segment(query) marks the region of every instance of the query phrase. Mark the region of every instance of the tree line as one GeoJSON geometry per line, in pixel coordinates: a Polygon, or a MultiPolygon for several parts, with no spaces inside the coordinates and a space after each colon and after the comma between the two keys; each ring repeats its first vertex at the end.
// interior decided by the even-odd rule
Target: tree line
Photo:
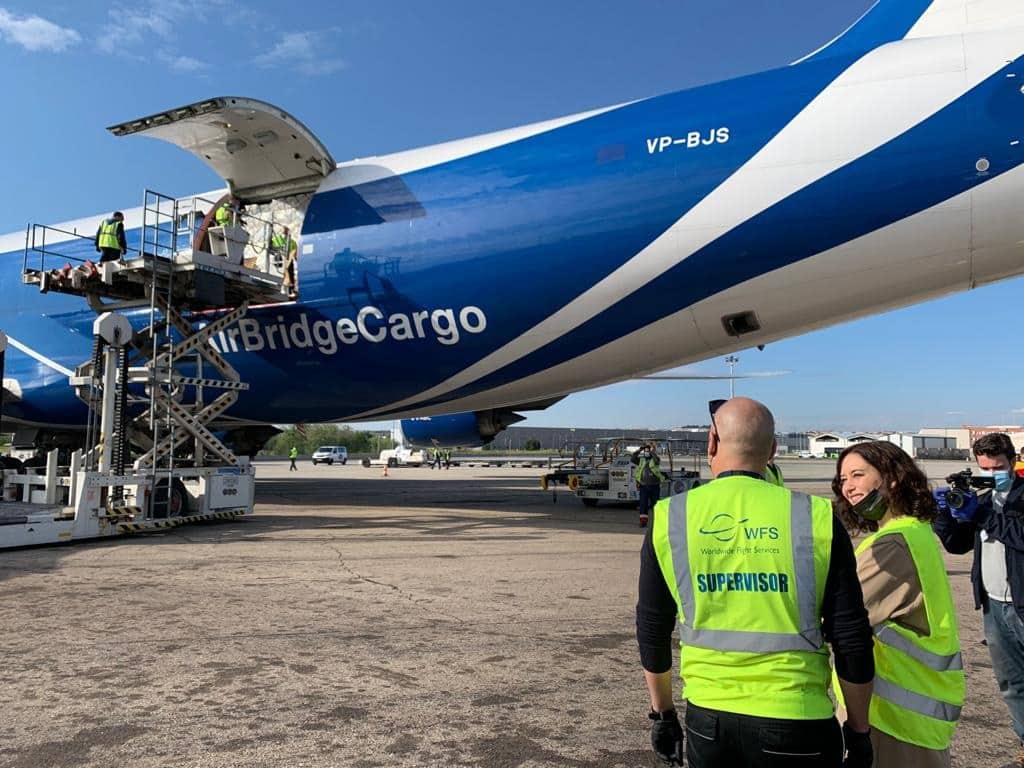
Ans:
{"type": "Polygon", "coordinates": [[[262,453],[269,455],[287,455],[293,446],[297,448],[300,455],[310,455],[320,446],[328,445],[345,446],[350,454],[368,453],[375,455],[385,449],[393,448],[395,444],[391,437],[378,433],[355,430],[349,427],[332,424],[320,424],[316,425],[304,425],[301,432],[294,425],[272,438],[265,446],[262,453]]]}

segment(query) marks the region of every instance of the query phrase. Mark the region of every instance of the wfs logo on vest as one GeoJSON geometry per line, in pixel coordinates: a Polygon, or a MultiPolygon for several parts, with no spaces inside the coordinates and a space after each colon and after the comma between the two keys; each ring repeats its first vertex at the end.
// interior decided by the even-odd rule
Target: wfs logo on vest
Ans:
{"type": "Polygon", "coordinates": [[[728,513],[719,513],[713,517],[709,524],[700,528],[699,532],[704,535],[711,536],[720,542],[727,543],[734,540],[740,530],[742,525],[748,522],[750,518],[745,518],[738,520],[732,515],[728,513]]]}
{"type": "Polygon", "coordinates": [[[745,540],[779,540],[779,529],[774,526],[747,526],[749,518],[738,519],[730,513],[717,513],[708,524],[700,526],[699,532],[704,535],[710,536],[723,543],[733,542],[741,531],[745,540]]]}
{"type": "Polygon", "coordinates": [[[775,526],[752,526],[746,525],[751,518],[739,518],[729,513],[718,513],[709,522],[699,528],[699,533],[705,536],[709,536],[722,543],[734,542],[741,534],[744,541],[774,541],[780,538],[779,529],[775,526]]]}

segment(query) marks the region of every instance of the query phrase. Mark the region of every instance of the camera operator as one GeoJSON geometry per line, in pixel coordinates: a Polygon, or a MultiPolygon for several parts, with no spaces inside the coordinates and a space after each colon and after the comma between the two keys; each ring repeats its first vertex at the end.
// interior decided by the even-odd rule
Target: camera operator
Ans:
{"type": "Polygon", "coordinates": [[[1016,477],[1013,471],[1016,453],[1008,434],[991,433],[974,442],[973,450],[980,472],[993,489],[980,495],[972,490],[964,491],[961,499],[948,488],[939,488],[934,495],[940,511],[932,526],[948,552],[963,555],[973,548],[974,554],[971,575],[974,589],[975,607],[984,610],[984,632],[999,690],[1010,711],[1013,728],[1022,746],[1011,766],[1024,767],[1024,478],[1016,477]]]}

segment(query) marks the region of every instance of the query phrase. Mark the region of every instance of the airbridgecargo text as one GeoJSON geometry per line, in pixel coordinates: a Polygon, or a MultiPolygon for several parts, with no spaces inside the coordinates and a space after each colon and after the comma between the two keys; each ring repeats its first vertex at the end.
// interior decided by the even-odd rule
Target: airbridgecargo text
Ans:
{"type": "Polygon", "coordinates": [[[325,355],[335,355],[341,346],[361,343],[379,343],[389,340],[397,342],[430,339],[447,346],[458,344],[463,333],[478,334],[486,330],[487,320],[482,309],[471,305],[458,310],[449,308],[388,314],[373,305],[360,309],[354,319],[345,317],[335,320],[319,318],[311,321],[306,311],[287,318],[279,313],[276,320],[245,318],[215,336],[214,345],[221,353],[289,349],[315,349],[325,355]]]}

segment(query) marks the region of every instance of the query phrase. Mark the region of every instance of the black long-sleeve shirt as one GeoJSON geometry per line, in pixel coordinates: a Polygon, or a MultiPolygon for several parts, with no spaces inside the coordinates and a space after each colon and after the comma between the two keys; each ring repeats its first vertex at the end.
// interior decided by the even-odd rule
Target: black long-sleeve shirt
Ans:
{"type": "MultiPolygon", "coordinates": [[[[838,676],[848,682],[858,684],[870,682],[874,676],[873,637],[856,569],[856,561],[850,537],[838,519],[834,517],[830,563],[825,585],[822,608],[822,629],[824,639],[831,644],[838,676]]],[[[677,619],[677,606],[658,566],[651,533],[649,529],[642,544],[638,602],[636,609],[637,636],[643,668],[653,673],[662,673],[672,669],[671,635],[677,619]]]]}

